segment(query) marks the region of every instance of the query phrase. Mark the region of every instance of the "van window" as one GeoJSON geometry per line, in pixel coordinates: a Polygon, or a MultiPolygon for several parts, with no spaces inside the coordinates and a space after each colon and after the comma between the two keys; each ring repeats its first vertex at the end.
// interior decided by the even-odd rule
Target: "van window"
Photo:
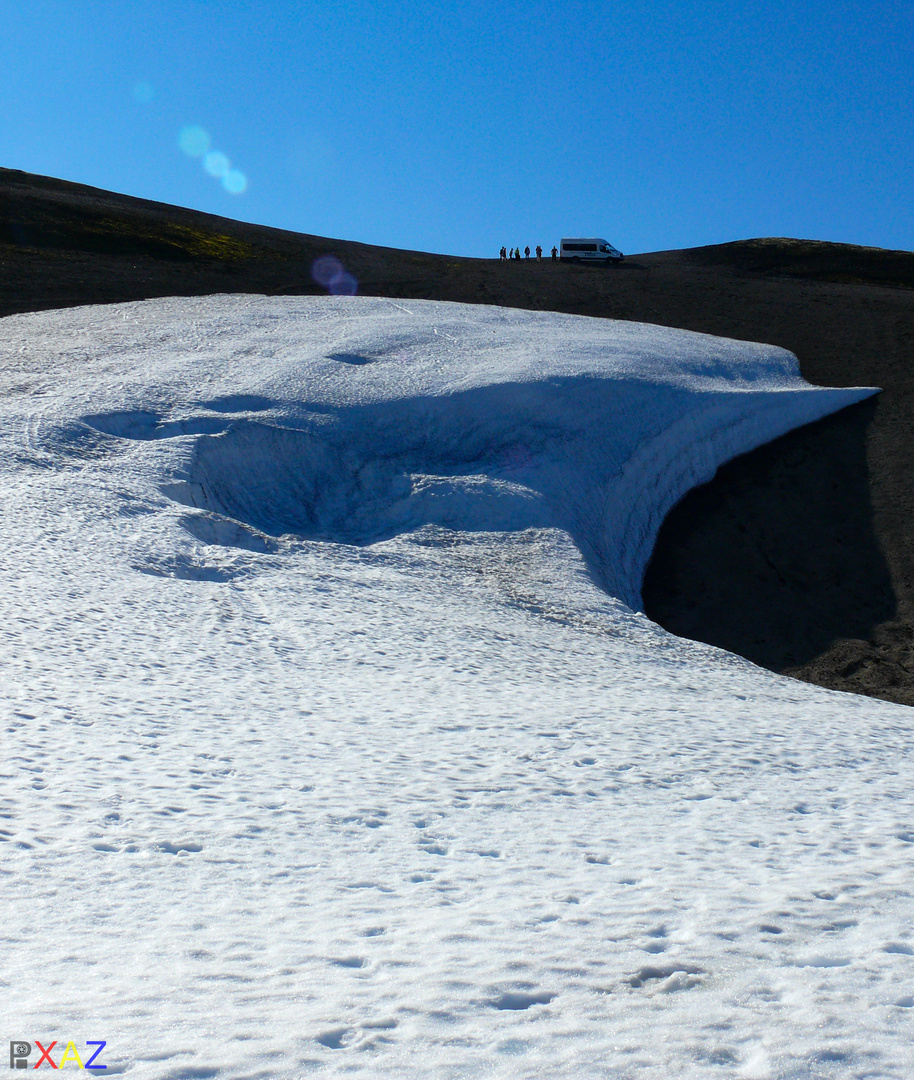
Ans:
{"type": "Polygon", "coordinates": [[[591,252],[597,252],[597,244],[567,243],[563,245],[563,250],[568,251],[591,252]]]}

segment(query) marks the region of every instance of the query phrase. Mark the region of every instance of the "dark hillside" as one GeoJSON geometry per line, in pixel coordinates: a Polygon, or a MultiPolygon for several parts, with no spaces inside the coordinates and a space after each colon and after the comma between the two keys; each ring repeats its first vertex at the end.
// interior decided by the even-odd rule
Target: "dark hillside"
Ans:
{"type": "MultiPolygon", "coordinates": [[[[611,270],[527,261],[505,263],[404,251],[275,230],[23,173],[0,169],[0,315],[81,304],[222,292],[294,294],[323,292],[310,278],[315,257],[334,253],[368,294],[493,304],[644,321],[784,346],[798,355],[805,378],[820,385],[878,385],[885,389],[877,399],[791,434],[726,466],[712,483],[686,497],[666,521],[644,586],[647,613],[669,629],[743,654],[759,663],[823,685],[914,704],[914,253],[779,238],[749,240],[703,248],[635,255],[611,270]]],[[[530,237],[529,241],[551,247],[553,237],[530,237]]],[[[493,237],[493,254],[506,238],[493,237]]]]}

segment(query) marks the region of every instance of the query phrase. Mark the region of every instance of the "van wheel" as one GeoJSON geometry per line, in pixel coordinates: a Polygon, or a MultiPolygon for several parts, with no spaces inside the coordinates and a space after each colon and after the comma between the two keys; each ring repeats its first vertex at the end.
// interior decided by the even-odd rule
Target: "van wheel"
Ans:
{"type": "Polygon", "coordinates": [[[574,256],[573,258],[572,256],[571,262],[575,264],[579,264],[581,260],[578,256],[574,256]]]}

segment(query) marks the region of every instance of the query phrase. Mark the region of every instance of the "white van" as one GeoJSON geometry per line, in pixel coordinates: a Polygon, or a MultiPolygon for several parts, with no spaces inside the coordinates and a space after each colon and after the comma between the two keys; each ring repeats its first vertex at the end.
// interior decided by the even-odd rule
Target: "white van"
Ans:
{"type": "Polygon", "coordinates": [[[567,262],[598,262],[606,265],[623,261],[624,255],[603,238],[562,238],[560,249],[560,260],[567,262]]]}

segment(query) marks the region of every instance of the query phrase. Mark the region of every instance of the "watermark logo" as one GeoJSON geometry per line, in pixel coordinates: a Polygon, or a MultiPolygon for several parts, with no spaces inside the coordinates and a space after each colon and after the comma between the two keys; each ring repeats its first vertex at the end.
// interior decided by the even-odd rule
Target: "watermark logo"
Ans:
{"type": "MultiPolygon", "coordinates": [[[[11,1040],[10,1045],[10,1069],[38,1068],[46,1062],[54,1069],[58,1069],[70,1063],[79,1069],[102,1070],[107,1068],[107,1064],[95,1063],[97,1059],[106,1045],[106,1040],[86,1041],[86,1046],[96,1048],[84,1064],[74,1041],[67,1042],[63,1055],[57,1063],[50,1054],[57,1045],[58,1040],[51,1041],[46,1049],[36,1038],[34,1044],[24,1040],[11,1040]],[[33,1050],[42,1052],[33,1064],[30,1060],[33,1050]]],[[[84,1050],[87,1057],[89,1052],[84,1050]]]]}

